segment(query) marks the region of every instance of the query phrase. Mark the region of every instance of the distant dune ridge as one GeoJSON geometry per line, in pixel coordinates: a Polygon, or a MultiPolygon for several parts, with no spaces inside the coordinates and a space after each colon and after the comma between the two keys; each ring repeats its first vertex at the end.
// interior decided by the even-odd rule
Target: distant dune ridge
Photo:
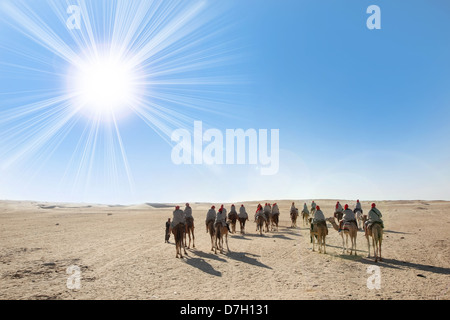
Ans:
{"type": "MultiPolygon", "coordinates": [[[[289,209],[292,201],[301,210],[305,201],[310,206],[311,200],[271,200],[235,202],[237,208],[243,203],[249,215],[245,236],[238,233],[229,236],[229,245],[231,252],[217,255],[210,251],[211,246],[204,222],[210,203],[191,203],[195,220],[195,249],[187,250],[188,255],[182,259],[176,259],[173,235],[168,244],[164,243],[165,222],[172,217],[172,210],[176,204],[184,208],[184,203],[171,204],[147,203],[132,205],[115,205],[52,203],[29,201],[0,201],[0,279],[0,299],[212,299],[345,299],[450,299],[450,232],[450,202],[417,200],[375,201],[382,213],[385,224],[382,252],[384,261],[375,264],[372,258],[367,258],[367,245],[363,232],[357,232],[357,256],[342,255],[342,240],[330,224],[327,239],[327,254],[312,253],[308,229],[298,219],[296,229],[290,228],[289,209]],[[281,211],[279,232],[264,233],[262,237],[256,233],[253,219],[257,203],[278,202],[281,211]],[[368,267],[374,265],[380,268],[381,286],[379,290],[367,288],[368,267]],[[79,289],[68,288],[67,281],[69,276],[67,269],[75,265],[81,276],[79,289]],[[223,289],[219,297],[213,292],[218,279],[223,289]]],[[[332,217],[336,200],[314,199],[327,217],[332,217]]],[[[356,200],[338,200],[353,209],[356,200]]],[[[367,213],[372,201],[362,201],[363,210],[367,213]]],[[[224,203],[229,212],[231,203],[224,203]]]]}

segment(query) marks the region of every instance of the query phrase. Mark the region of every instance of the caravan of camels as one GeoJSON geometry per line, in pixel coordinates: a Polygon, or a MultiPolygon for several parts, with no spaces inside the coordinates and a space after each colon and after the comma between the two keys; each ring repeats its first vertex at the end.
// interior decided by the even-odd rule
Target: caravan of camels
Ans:
{"type": "MultiPolygon", "coordinates": [[[[364,214],[360,203],[358,199],[354,209],[350,209],[348,203],[343,206],[337,201],[333,216],[326,218],[319,205],[312,201],[309,209],[305,202],[301,214],[303,227],[307,227],[312,245],[312,251],[316,251],[316,242],[320,253],[326,254],[326,237],[328,233],[327,221],[338,232],[342,239],[342,254],[356,255],[356,240],[359,230],[363,231],[367,241],[368,251],[368,257],[370,257],[370,242],[372,242],[374,261],[382,261],[381,252],[384,225],[381,219],[382,215],[375,203],[371,203],[371,208],[368,214],[364,214]]],[[[249,216],[243,203],[237,212],[234,203],[228,212],[222,204],[216,213],[214,204],[207,212],[205,221],[206,231],[211,237],[211,251],[223,253],[225,244],[229,253],[228,234],[236,234],[236,224],[239,222],[241,236],[246,234],[245,226],[249,216]]],[[[192,209],[188,203],[183,211],[178,205],[173,212],[173,219],[166,224],[166,243],[172,233],[174,235],[176,248],[176,257],[183,257],[182,250],[186,256],[186,246],[189,250],[192,240],[192,247],[195,248],[194,225],[194,219],[192,215],[192,209]],[[186,241],[189,236],[189,242],[186,241]]],[[[253,219],[256,226],[256,231],[261,236],[268,232],[277,232],[280,212],[277,203],[265,203],[264,207],[258,203],[253,219]]],[[[299,210],[292,201],[289,213],[291,222],[290,228],[297,228],[297,219],[299,215],[299,210]]]]}

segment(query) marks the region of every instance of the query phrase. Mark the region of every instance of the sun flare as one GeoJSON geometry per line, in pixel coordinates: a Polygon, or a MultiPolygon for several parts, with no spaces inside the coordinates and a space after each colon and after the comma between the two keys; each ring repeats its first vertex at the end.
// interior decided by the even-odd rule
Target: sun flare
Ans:
{"type": "Polygon", "coordinates": [[[104,115],[121,112],[131,107],[136,103],[140,91],[139,89],[138,74],[125,60],[118,58],[113,58],[109,57],[98,57],[80,62],[71,72],[69,79],[69,88],[75,100],[75,106],[80,109],[94,115],[104,115]]]}

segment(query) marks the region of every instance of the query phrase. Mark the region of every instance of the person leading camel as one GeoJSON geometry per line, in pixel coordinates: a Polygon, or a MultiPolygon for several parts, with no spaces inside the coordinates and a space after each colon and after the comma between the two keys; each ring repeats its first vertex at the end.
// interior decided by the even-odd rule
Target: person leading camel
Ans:
{"type": "Polygon", "coordinates": [[[170,235],[170,230],[171,220],[169,217],[167,223],[166,221],[165,237],[165,243],[169,243],[170,235]]]}
{"type": "Polygon", "coordinates": [[[208,211],[206,217],[206,222],[205,220],[206,228],[206,233],[208,233],[208,225],[210,221],[214,222],[216,219],[216,215],[215,206],[213,205],[208,211]]]}

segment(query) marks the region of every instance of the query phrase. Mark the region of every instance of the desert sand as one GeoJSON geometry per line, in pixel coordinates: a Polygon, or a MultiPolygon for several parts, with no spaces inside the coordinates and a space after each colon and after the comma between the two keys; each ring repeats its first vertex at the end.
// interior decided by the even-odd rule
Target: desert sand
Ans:
{"type": "MultiPolygon", "coordinates": [[[[377,299],[446,299],[450,298],[450,201],[378,201],[377,206],[383,214],[385,225],[382,253],[384,261],[375,263],[373,258],[367,258],[367,243],[362,230],[357,234],[357,256],[342,254],[342,239],[329,223],[329,234],[326,239],[326,254],[312,252],[308,228],[303,226],[300,217],[295,228],[290,228],[289,206],[292,201],[301,209],[304,201],[310,204],[311,200],[270,201],[280,204],[280,230],[260,235],[256,233],[253,217],[257,202],[244,202],[251,221],[247,222],[247,233],[244,237],[238,233],[229,236],[230,252],[214,254],[210,249],[210,238],[205,229],[204,220],[210,204],[191,203],[195,220],[195,249],[190,249],[183,259],[175,258],[175,248],[173,235],[168,244],[164,242],[165,221],[172,216],[173,204],[146,204],[127,206],[0,201],[0,299],[128,299],[171,300],[216,299],[221,300],[244,299],[284,299],[377,299]],[[70,289],[67,285],[67,268],[74,265],[81,271],[80,289],[70,289]],[[367,279],[372,275],[366,272],[372,264],[380,267],[380,289],[369,289],[367,279]],[[219,293],[216,289],[219,282],[222,288],[219,293]]],[[[327,218],[332,216],[335,200],[316,200],[327,218]]],[[[363,201],[364,212],[369,210],[371,201],[363,201]]],[[[348,203],[353,209],[355,201],[340,200],[342,204],[348,203]]]]}

